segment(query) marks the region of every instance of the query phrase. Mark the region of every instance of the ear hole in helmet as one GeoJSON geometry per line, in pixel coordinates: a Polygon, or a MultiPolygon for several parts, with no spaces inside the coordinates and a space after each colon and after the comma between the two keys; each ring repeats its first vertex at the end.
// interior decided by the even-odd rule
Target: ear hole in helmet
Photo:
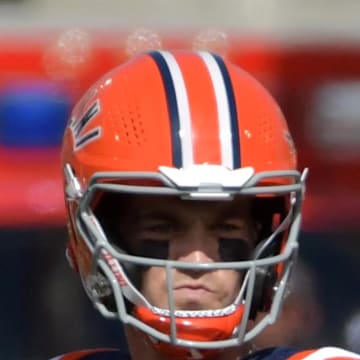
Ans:
{"type": "MultiPolygon", "coordinates": [[[[92,298],[96,298],[96,301],[102,303],[109,312],[116,313],[117,309],[116,302],[113,290],[109,280],[108,279],[100,268],[97,268],[94,274],[88,276],[86,283],[88,290],[91,294],[92,298]]],[[[126,306],[130,306],[130,302],[128,305],[126,302],[126,306]]]]}
{"type": "Polygon", "coordinates": [[[256,269],[256,274],[254,292],[251,305],[250,312],[250,319],[254,320],[258,312],[264,312],[269,310],[272,298],[273,298],[274,287],[277,280],[277,273],[275,267],[260,267],[256,269]]]}

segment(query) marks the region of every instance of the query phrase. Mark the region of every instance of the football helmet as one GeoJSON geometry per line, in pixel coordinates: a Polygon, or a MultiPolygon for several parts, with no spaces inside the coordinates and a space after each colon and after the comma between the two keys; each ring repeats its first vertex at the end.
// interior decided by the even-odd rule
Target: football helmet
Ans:
{"type": "Polygon", "coordinates": [[[79,272],[85,289],[91,300],[104,316],[117,319],[138,329],[157,350],[176,358],[209,358],[222,348],[240,345],[254,338],[266,325],[275,321],[281,307],[292,264],[296,254],[307,170],[297,171],[296,151],[286,122],[277,104],[264,87],[249,74],[215,54],[203,51],[161,51],[143,52],[108,73],[95,83],[74,108],[64,135],[62,154],[65,192],[70,239],[68,250],[69,260],[79,272]],[[148,195],[175,196],[188,201],[208,200],[229,201],[238,196],[252,196],[261,217],[263,230],[255,250],[248,259],[197,264],[130,253],[126,247],[112,241],[111,215],[116,213],[116,203],[111,203],[111,198],[126,199],[125,195],[138,196],[148,195]],[[232,269],[243,272],[244,276],[240,291],[233,303],[221,309],[175,310],[171,294],[173,269],[189,269],[205,271],[220,269],[232,269]],[[141,274],[138,267],[162,267],[166,270],[169,296],[169,309],[161,309],[150,303],[140,290],[141,274]],[[251,328],[248,319],[255,319],[258,310],[269,313],[251,328]]]}

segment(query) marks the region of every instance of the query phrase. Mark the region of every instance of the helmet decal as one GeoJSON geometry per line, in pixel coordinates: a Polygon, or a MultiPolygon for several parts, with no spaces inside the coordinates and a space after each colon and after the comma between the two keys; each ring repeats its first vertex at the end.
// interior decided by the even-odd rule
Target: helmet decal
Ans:
{"type": "Polygon", "coordinates": [[[100,104],[99,100],[96,100],[80,118],[75,117],[71,118],[70,127],[73,136],[74,144],[74,149],[75,151],[81,148],[86,145],[90,142],[100,137],[101,135],[101,127],[98,126],[94,128],[87,131],[85,130],[94,118],[99,114],[100,110],[100,104]]]}

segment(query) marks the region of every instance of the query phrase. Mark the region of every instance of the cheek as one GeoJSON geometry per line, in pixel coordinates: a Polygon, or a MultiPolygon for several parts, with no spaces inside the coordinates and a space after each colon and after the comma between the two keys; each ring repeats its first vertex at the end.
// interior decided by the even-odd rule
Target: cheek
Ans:
{"type": "Polygon", "coordinates": [[[144,272],[142,278],[141,292],[151,304],[159,307],[162,306],[167,306],[167,299],[166,280],[166,276],[165,269],[157,267],[152,267],[144,272]]]}
{"type": "Polygon", "coordinates": [[[234,301],[240,290],[243,277],[243,275],[239,272],[231,270],[220,270],[218,274],[217,280],[219,285],[219,294],[222,294],[225,298],[229,300],[229,304],[234,301]]]}

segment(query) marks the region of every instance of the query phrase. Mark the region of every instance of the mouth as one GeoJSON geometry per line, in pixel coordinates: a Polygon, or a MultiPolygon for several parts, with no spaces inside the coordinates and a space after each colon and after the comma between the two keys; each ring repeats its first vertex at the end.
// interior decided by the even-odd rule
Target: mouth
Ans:
{"type": "Polygon", "coordinates": [[[188,284],[186,285],[177,286],[174,290],[174,299],[176,306],[177,310],[188,310],[197,311],[211,308],[213,307],[214,295],[212,291],[205,286],[201,285],[188,284]]]}
{"type": "Polygon", "coordinates": [[[184,285],[178,286],[174,288],[174,294],[176,298],[185,300],[188,302],[198,302],[200,303],[208,299],[210,295],[211,297],[213,292],[207,287],[203,285],[195,284],[188,284],[184,285]]]}
{"type": "Polygon", "coordinates": [[[174,291],[183,290],[193,291],[197,291],[212,292],[208,287],[202,284],[181,284],[183,285],[176,286],[174,289],[174,291]]]}

